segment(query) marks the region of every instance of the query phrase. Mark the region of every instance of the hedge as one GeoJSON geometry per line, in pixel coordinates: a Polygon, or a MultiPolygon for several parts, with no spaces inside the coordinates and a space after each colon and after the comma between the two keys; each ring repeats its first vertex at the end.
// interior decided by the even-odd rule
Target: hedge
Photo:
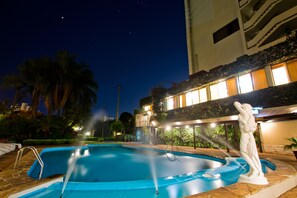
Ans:
{"type": "Polygon", "coordinates": [[[74,144],[78,142],[76,139],[27,139],[23,141],[23,144],[26,145],[51,145],[68,144],[74,144]]]}

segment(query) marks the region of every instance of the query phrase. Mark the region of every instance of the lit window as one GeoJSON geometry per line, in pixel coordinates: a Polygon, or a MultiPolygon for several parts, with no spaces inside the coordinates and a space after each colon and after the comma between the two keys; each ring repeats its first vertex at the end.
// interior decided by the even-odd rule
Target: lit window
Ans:
{"type": "Polygon", "coordinates": [[[227,88],[226,83],[225,81],[218,83],[210,86],[211,95],[211,99],[213,100],[227,97],[228,96],[227,92],[227,88]]]}
{"type": "Polygon", "coordinates": [[[183,107],[183,98],[181,94],[179,97],[179,102],[180,106],[178,107],[183,107]]]}
{"type": "Polygon", "coordinates": [[[206,88],[201,88],[203,89],[199,89],[200,100],[201,104],[202,102],[206,102],[207,100],[207,92],[206,88]]]}
{"type": "Polygon", "coordinates": [[[249,73],[241,76],[239,76],[238,80],[239,78],[239,83],[240,93],[246,93],[252,91],[253,91],[253,86],[251,76],[249,73]]]}
{"type": "Polygon", "coordinates": [[[144,106],[144,111],[149,111],[150,110],[150,106],[144,106]]]}
{"type": "Polygon", "coordinates": [[[214,100],[219,98],[219,95],[218,84],[215,84],[210,86],[211,95],[211,99],[214,100]]]}
{"type": "Polygon", "coordinates": [[[174,107],[174,98],[173,97],[168,99],[167,100],[167,110],[172,110],[174,107]]]}
{"type": "Polygon", "coordinates": [[[280,85],[289,83],[289,80],[287,72],[285,65],[282,65],[284,66],[273,68],[272,67],[272,72],[274,80],[275,85],[280,85]]]}
{"type": "Polygon", "coordinates": [[[198,90],[194,90],[196,91],[192,91],[192,103],[194,104],[198,104],[199,102],[199,94],[198,90]]]}
{"type": "Polygon", "coordinates": [[[192,92],[187,92],[186,95],[186,106],[191,106],[192,104],[192,92]]]}
{"type": "Polygon", "coordinates": [[[226,82],[224,81],[219,83],[218,84],[219,94],[220,98],[224,98],[228,96],[228,92],[226,82]]]}

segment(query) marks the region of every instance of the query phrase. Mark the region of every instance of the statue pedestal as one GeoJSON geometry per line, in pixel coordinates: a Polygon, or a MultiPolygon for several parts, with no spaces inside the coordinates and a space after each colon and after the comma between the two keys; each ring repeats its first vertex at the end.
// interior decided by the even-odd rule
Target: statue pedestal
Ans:
{"type": "Polygon", "coordinates": [[[238,182],[247,183],[261,185],[267,185],[268,183],[267,179],[265,178],[267,177],[261,176],[252,176],[240,175],[239,180],[238,178],[238,182]]]}

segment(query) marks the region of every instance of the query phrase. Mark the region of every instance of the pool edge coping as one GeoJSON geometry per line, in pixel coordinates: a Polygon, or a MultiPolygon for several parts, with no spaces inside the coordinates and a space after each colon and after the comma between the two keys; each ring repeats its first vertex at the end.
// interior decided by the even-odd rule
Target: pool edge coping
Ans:
{"type": "MultiPolygon", "coordinates": [[[[262,159],[268,160],[278,166],[277,170],[272,173],[268,173],[265,175],[269,181],[270,184],[267,186],[261,186],[250,184],[237,183],[221,188],[193,195],[187,197],[207,197],[206,195],[210,196],[215,194],[221,197],[225,197],[220,193],[227,192],[228,198],[232,193],[236,197],[250,197],[254,198],[266,196],[267,194],[271,197],[274,196],[276,197],[284,193],[297,186],[297,170],[291,165],[282,161],[277,160],[272,158],[267,157],[262,159]],[[245,193],[238,193],[234,192],[234,188],[240,188],[238,187],[249,190],[245,193]],[[235,185],[240,185],[239,187],[235,185]]],[[[182,147],[179,147],[181,151],[188,153],[196,154],[196,150],[192,150],[190,153],[187,149],[183,150],[182,147]]],[[[144,147],[153,147],[150,145],[139,145],[129,144],[129,146],[144,147]]],[[[46,185],[48,182],[44,182],[46,183],[36,185],[31,188],[27,188],[26,190],[31,190],[32,192],[32,188],[43,185],[47,186],[46,185]]],[[[162,146],[157,146],[154,148],[165,150],[162,146]]],[[[16,195],[17,193],[12,194],[7,197],[12,197],[12,195],[16,195]]],[[[219,157],[215,155],[207,154],[214,157],[219,157]]],[[[55,178],[50,181],[54,181],[58,179],[55,178]]],[[[23,192],[24,190],[17,192],[23,192]]]]}

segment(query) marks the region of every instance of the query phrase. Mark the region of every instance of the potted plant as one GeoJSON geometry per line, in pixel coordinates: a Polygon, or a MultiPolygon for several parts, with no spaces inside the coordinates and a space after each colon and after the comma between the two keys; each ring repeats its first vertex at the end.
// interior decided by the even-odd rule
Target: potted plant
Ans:
{"type": "Polygon", "coordinates": [[[289,142],[290,140],[291,142],[292,143],[284,146],[284,150],[292,150],[297,160],[297,138],[295,137],[291,137],[293,138],[288,138],[289,142]]]}

